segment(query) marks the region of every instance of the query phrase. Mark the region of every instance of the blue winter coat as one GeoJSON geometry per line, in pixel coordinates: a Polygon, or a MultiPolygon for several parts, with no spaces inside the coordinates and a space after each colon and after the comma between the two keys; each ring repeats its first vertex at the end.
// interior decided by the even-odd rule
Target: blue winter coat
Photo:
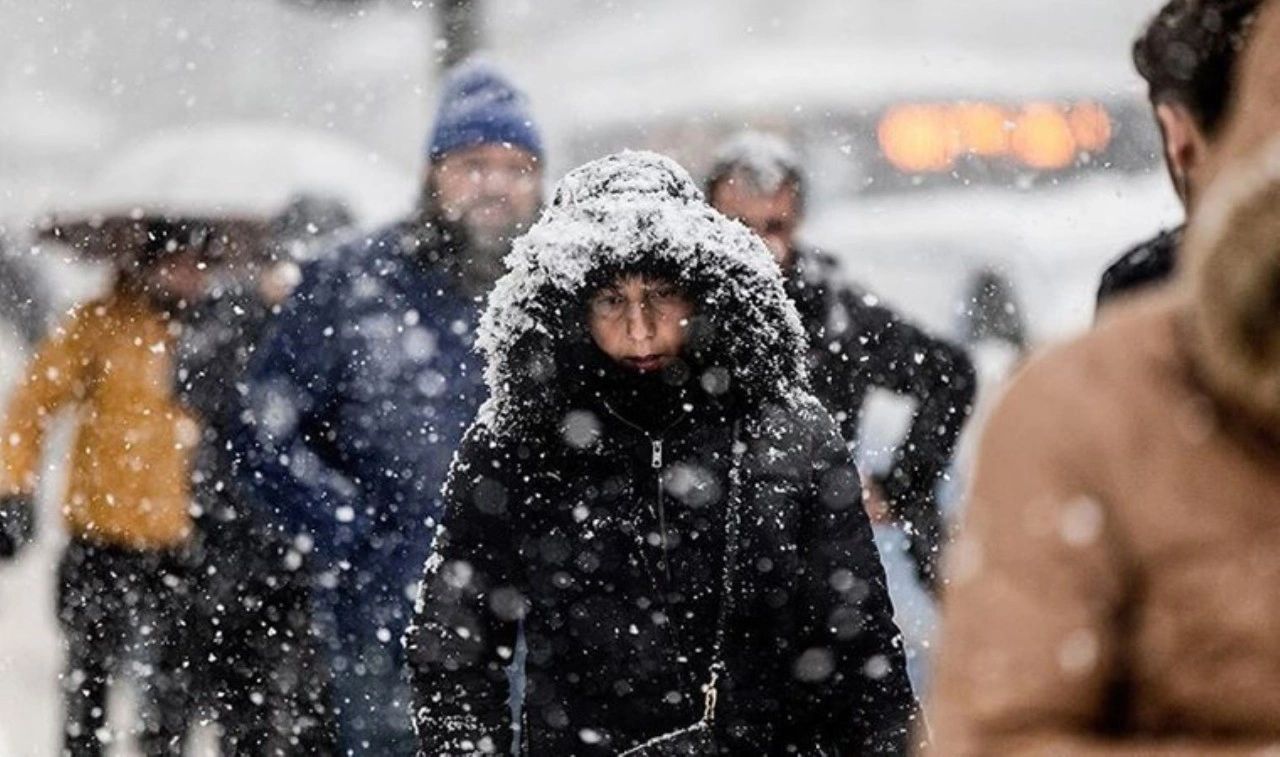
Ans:
{"type": "Polygon", "coordinates": [[[331,585],[352,604],[397,617],[385,619],[393,630],[404,621],[412,586],[419,579],[441,511],[441,490],[452,456],[484,395],[481,360],[471,352],[478,302],[464,293],[448,268],[448,238],[417,222],[404,222],[343,247],[334,257],[305,269],[303,283],[254,360],[245,389],[245,431],[239,436],[245,476],[280,528],[311,553],[312,566],[337,576],[331,585]]]}

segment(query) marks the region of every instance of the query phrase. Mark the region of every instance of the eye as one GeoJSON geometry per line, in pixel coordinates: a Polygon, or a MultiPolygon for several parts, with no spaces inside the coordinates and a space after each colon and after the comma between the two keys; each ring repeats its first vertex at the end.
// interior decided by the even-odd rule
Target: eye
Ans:
{"type": "Polygon", "coordinates": [[[603,315],[610,315],[624,309],[625,300],[618,292],[603,292],[593,297],[590,303],[590,307],[593,312],[603,315]]]}
{"type": "Polygon", "coordinates": [[[673,285],[661,285],[651,290],[650,295],[654,302],[662,304],[669,304],[683,298],[683,293],[681,289],[673,285]]]}

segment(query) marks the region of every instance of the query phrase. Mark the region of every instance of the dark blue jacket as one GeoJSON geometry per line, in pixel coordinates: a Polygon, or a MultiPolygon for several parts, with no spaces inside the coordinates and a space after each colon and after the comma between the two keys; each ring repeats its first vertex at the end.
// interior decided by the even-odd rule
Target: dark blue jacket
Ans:
{"type": "Polygon", "coordinates": [[[404,222],[343,247],[335,256],[304,271],[303,283],[253,362],[244,388],[246,429],[239,436],[245,476],[284,533],[310,543],[314,568],[343,570],[340,592],[362,604],[381,597],[394,606],[405,602],[407,588],[419,578],[441,513],[441,490],[452,456],[483,397],[482,362],[471,350],[478,303],[464,292],[448,268],[449,237],[420,222],[404,222]]]}

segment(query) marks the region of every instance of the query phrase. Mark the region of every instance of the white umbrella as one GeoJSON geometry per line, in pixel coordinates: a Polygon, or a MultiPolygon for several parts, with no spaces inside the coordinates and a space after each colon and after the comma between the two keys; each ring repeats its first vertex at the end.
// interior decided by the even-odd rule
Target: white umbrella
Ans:
{"type": "Polygon", "coordinates": [[[416,187],[412,172],[389,166],[370,150],[326,133],[279,124],[247,123],[215,123],[161,132],[128,149],[108,163],[76,209],[58,216],[78,218],[153,215],[213,218],[269,218],[283,209],[290,199],[303,192],[331,196],[345,201],[361,224],[380,224],[401,216],[411,207],[416,187]]]}

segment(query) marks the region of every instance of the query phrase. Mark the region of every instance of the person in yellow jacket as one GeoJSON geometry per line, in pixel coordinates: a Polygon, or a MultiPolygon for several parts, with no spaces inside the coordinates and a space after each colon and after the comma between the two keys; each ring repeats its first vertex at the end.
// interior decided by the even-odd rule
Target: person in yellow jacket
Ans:
{"type": "Polygon", "coordinates": [[[192,532],[189,465],[200,438],[198,425],[176,400],[173,356],[185,303],[198,297],[206,278],[190,231],[185,225],[159,221],[148,224],[146,245],[122,268],[109,294],[72,311],[61,326],[40,345],[23,381],[15,388],[0,426],[0,556],[12,556],[33,536],[35,495],[45,464],[44,440],[52,420],[66,410],[74,414],[74,437],[62,512],[69,539],[60,567],[58,609],[67,645],[65,747],[66,755],[101,755],[110,737],[106,730],[106,692],[125,661],[141,663],[140,744],[145,755],[180,754],[184,688],[177,627],[185,605],[186,580],[183,553],[192,532]]]}

